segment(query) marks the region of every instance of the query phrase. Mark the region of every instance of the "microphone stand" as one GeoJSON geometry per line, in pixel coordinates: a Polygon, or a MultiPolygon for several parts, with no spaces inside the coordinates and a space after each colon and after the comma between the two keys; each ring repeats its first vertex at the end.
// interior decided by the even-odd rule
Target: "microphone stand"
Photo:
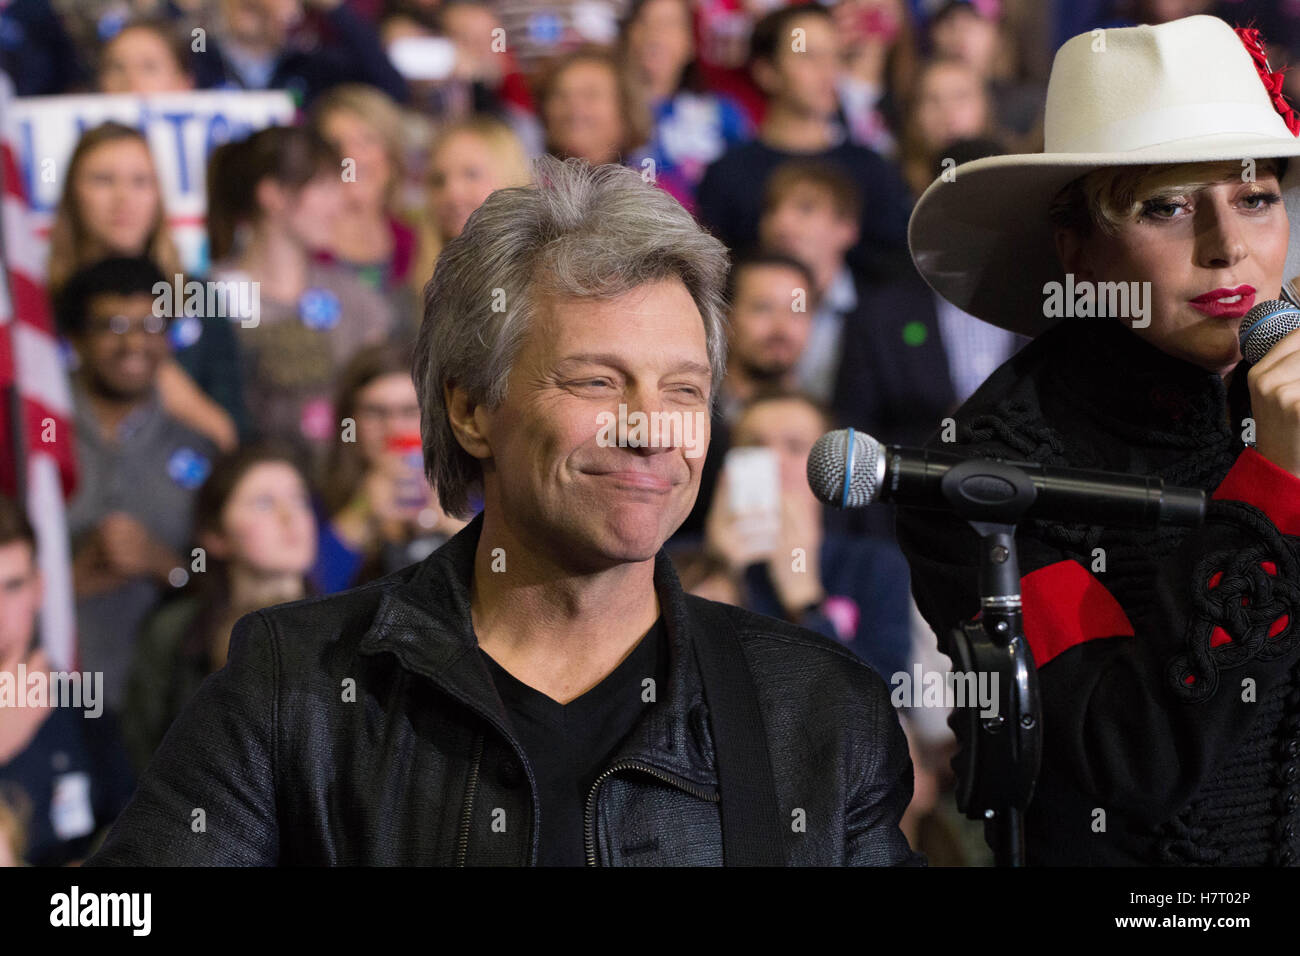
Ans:
{"type": "Polygon", "coordinates": [[[1037,496],[1031,477],[1022,469],[1000,461],[972,459],[952,467],[941,481],[941,491],[955,510],[980,536],[979,584],[981,611],[977,617],[952,629],[954,671],[973,675],[974,687],[982,675],[989,674],[997,710],[982,712],[978,700],[963,700],[964,706],[955,708],[949,722],[958,737],[959,749],[952,763],[958,777],[956,796],[959,809],[969,818],[985,821],[985,836],[999,866],[1024,866],[1023,814],[1032,797],[1041,757],[1041,713],[1035,665],[1023,631],[1019,570],[1014,538],[1016,525],[1037,496]]]}

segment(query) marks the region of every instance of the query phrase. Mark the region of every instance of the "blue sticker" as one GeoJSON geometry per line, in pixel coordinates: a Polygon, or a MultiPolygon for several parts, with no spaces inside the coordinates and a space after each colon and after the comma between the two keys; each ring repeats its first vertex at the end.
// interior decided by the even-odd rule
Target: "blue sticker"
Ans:
{"type": "Polygon", "coordinates": [[[0,47],[7,49],[18,49],[24,44],[26,37],[26,32],[22,24],[7,16],[0,16],[0,47]]]}
{"type": "Polygon", "coordinates": [[[530,39],[536,44],[543,46],[551,46],[559,43],[563,36],[563,24],[560,18],[554,12],[538,12],[529,18],[527,27],[530,39]]]}
{"type": "Polygon", "coordinates": [[[99,18],[96,25],[98,36],[101,42],[114,38],[125,26],[128,21],[128,15],[120,10],[111,10],[99,18]]]}
{"type": "Polygon", "coordinates": [[[197,316],[185,316],[174,319],[168,330],[169,341],[173,349],[178,350],[186,348],[198,341],[202,334],[202,322],[197,316]]]}
{"type": "Polygon", "coordinates": [[[305,291],[299,299],[299,313],[304,324],[314,330],[327,330],[334,327],[341,318],[341,304],[337,295],[327,289],[313,288],[305,291]]]}
{"type": "Polygon", "coordinates": [[[206,479],[211,467],[209,459],[191,448],[183,446],[175,450],[170,457],[167,464],[168,475],[184,488],[191,490],[198,488],[206,479]]]}
{"type": "Polygon", "coordinates": [[[80,355],[72,344],[63,335],[56,337],[56,350],[64,368],[70,372],[76,371],[80,366],[80,355]]]}

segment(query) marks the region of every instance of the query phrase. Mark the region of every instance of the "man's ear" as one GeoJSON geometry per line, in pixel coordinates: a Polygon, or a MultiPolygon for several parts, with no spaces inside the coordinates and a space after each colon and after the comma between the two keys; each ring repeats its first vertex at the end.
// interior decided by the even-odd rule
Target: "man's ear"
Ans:
{"type": "Polygon", "coordinates": [[[1054,239],[1058,258],[1065,273],[1072,274],[1078,279],[1091,281],[1095,275],[1085,239],[1074,229],[1059,227],[1054,231],[1054,239]]]}
{"type": "Polygon", "coordinates": [[[486,409],[472,400],[467,389],[452,382],[444,384],[444,402],[446,406],[450,425],[459,444],[472,456],[479,459],[486,459],[491,457],[490,441],[487,432],[486,409]]]}
{"type": "Polygon", "coordinates": [[[779,72],[771,61],[761,58],[754,61],[751,66],[751,77],[765,97],[771,98],[776,95],[780,85],[780,77],[779,72]]]}

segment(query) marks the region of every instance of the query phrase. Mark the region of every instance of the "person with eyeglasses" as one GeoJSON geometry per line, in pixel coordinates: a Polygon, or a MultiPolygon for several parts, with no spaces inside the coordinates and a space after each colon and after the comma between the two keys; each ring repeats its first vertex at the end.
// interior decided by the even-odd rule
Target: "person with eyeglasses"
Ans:
{"type": "Polygon", "coordinates": [[[334,402],[339,421],[356,423],[354,433],[345,432],[330,450],[321,491],[321,550],[311,579],[324,594],[362,584],[424,558],[467,524],[442,510],[435,489],[429,485],[423,471],[420,431],[420,405],[411,373],[409,351],[400,345],[382,344],[362,349],[342,371],[334,402]]]}
{"type": "Polygon", "coordinates": [[[167,333],[171,317],[157,314],[154,286],[167,280],[149,258],[113,257],[81,269],[68,278],[55,303],[59,329],[71,345],[78,484],[68,507],[81,667],[103,673],[106,710],[120,712],[134,642],[143,619],[168,589],[184,584],[192,567],[189,544],[194,493],[207,477],[216,448],[209,439],[172,417],[160,403],[158,370],[171,353],[167,333]]]}

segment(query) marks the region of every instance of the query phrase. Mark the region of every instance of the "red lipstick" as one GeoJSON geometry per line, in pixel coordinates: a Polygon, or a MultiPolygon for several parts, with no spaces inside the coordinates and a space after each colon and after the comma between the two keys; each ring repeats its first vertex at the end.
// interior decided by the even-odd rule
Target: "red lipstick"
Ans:
{"type": "Polygon", "coordinates": [[[1220,288],[1205,293],[1190,300],[1192,306],[1205,314],[1215,317],[1242,318],[1254,305],[1256,290],[1252,286],[1244,284],[1234,288],[1220,288]]]}

